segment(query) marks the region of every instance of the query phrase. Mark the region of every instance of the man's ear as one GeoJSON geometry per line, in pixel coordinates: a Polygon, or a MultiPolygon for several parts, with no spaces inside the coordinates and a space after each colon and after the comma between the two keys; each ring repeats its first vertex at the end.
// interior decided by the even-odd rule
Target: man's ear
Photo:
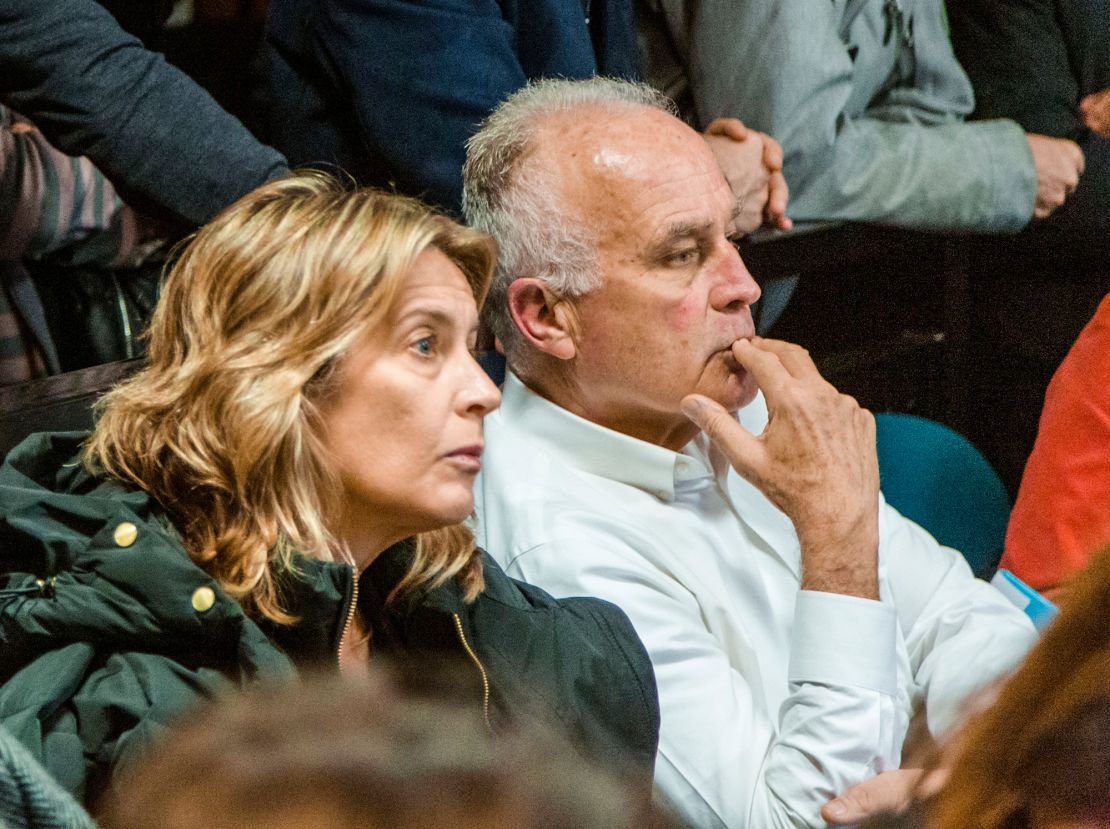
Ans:
{"type": "Polygon", "coordinates": [[[508,310],[516,326],[526,341],[538,350],[562,360],[572,359],[577,353],[573,334],[576,329],[576,316],[571,302],[559,297],[541,280],[533,278],[520,278],[509,284],[507,298],[508,310]]]}

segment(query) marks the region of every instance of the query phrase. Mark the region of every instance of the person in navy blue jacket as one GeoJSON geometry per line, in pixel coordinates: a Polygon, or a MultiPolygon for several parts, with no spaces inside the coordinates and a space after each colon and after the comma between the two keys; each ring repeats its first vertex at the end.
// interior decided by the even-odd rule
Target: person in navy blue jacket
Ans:
{"type": "MultiPolygon", "coordinates": [[[[640,73],[630,0],[271,0],[267,25],[265,54],[272,141],[295,164],[338,166],[363,183],[391,187],[460,214],[465,143],[481,122],[502,100],[532,79],[556,76],[578,80],[599,74],[636,80],[640,73]]],[[[743,230],[751,230],[766,220],[785,227],[786,187],[779,171],[782,152],[773,140],[729,118],[707,129],[708,139],[744,207],[743,230]]]]}

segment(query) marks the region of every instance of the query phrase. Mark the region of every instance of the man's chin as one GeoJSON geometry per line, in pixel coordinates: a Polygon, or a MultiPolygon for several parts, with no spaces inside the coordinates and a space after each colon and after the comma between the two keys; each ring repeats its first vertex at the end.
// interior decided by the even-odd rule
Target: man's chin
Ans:
{"type": "Polygon", "coordinates": [[[719,394],[712,396],[728,411],[734,413],[745,407],[753,401],[758,391],[758,387],[751,375],[747,371],[731,372],[719,394]]]}

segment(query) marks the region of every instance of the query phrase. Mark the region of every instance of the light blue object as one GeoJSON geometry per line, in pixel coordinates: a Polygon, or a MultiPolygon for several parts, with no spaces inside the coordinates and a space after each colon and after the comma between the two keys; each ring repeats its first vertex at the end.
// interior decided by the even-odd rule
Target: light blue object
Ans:
{"type": "Polygon", "coordinates": [[[887,502],[928,531],[941,543],[961,551],[977,576],[988,579],[992,576],[1001,558],[1011,506],[1007,492],[998,475],[983,455],[964,437],[940,423],[907,414],[878,414],[876,418],[878,459],[882,491],[887,502]]]}
{"type": "Polygon", "coordinates": [[[1042,631],[1055,619],[1059,612],[1057,606],[1008,570],[1000,568],[990,583],[994,586],[1029,616],[1038,632],[1042,631]]]}

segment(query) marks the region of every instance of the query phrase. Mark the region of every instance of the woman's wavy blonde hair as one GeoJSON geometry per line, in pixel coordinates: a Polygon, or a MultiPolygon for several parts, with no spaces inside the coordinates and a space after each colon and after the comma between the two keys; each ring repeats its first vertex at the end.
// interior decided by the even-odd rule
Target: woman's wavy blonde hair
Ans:
{"type": "MultiPolygon", "coordinates": [[[[84,451],[87,466],[147,492],[165,509],[191,557],[252,612],[285,624],[294,620],[282,607],[278,587],[281,574],[293,570],[295,552],[326,560],[350,560],[349,554],[329,531],[322,516],[336,514],[341,488],[322,443],[317,405],[337,364],[356,342],[387,319],[404,280],[420,253],[432,247],[441,251],[463,271],[480,307],[495,263],[495,246],[488,236],[466,228],[408,198],[348,187],[323,173],[306,172],[266,184],[226,209],[192,238],[170,270],[149,329],[149,366],[102,399],[97,426],[84,451]]],[[[483,589],[481,565],[469,530],[459,525],[417,535],[411,569],[395,591],[429,589],[457,577],[469,601],[483,589]]]]}

